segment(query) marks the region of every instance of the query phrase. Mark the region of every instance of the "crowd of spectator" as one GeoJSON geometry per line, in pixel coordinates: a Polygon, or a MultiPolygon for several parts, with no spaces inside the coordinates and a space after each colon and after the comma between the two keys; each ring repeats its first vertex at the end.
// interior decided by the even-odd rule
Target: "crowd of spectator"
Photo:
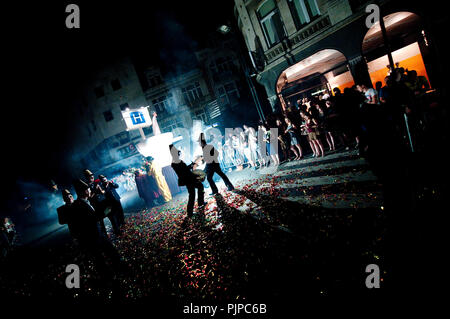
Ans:
{"type": "Polygon", "coordinates": [[[282,112],[275,114],[271,114],[255,128],[246,125],[226,134],[221,144],[216,146],[220,153],[219,158],[222,166],[228,170],[250,167],[256,169],[269,165],[275,165],[288,161],[302,160],[304,156],[310,154],[314,157],[323,157],[335,151],[339,148],[343,150],[357,149],[362,156],[368,156],[370,143],[382,143],[386,139],[397,142],[407,149],[414,151],[422,143],[421,134],[429,125],[431,113],[428,109],[427,96],[431,91],[428,81],[425,76],[418,76],[416,71],[397,68],[381,82],[377,82],[374,89],[371,84],[365,83],[357,84],[342,91],[336,87],[331,94],[324,92],[316,95],[287,100],[282,112]],[[276,145],[270,137],[275,131],[278,135],[276,145]],[[265,146],[260,146],[261,141],[265,142],[265,146]]]}

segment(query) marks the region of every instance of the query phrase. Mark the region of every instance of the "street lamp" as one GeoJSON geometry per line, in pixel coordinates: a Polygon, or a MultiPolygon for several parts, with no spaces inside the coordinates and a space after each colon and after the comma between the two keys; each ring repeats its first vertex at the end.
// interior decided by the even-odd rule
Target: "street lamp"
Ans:
{"type": "Polygon", "coordinates": [[[230,26],[229,28],[227,25],[223,25],[219,27],[218,30],[220,32],[223,34],[227,34],[230,30],[230,26]]]}

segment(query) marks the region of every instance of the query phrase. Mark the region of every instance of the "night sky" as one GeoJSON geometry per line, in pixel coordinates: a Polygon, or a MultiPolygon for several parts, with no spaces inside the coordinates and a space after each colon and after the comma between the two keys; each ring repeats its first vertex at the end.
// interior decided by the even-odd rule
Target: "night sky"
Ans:
{"type": "Polygon", "coordinates": [[[58,179],[64,176],[59,164],[64,155],[66,142],[77,138],[69,131],[73,123],[65,116],[77,87],[95,67],[121,56],[130,56],[140,65],[154,62],[160,65],[187,65],[192,62],[191,51],[204,45],[206,35],[222,24],[234,19],[233,12],[234,1],[164,1],[157,5],[152,1],[87,1],[37,1],[7,5],[3,10],[7,22],[3,29],[7,31],[4,38],[6,55],[3,59],[7,88],[4,93],[8,98],[3,107],[6,111],[2,128],[4,158],[8,185],[14,184],[17,179],[47,181],[51,178],[58,179]],[[71,3],[80,5],[81,29],[65,29],[65,6],[71,3]]]}

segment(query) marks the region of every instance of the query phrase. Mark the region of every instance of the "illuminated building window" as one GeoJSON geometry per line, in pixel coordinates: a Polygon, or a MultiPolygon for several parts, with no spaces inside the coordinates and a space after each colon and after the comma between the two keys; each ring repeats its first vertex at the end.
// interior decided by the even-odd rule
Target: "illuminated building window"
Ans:
{"type": "Polygon", "coordinates": [[[288,0],[288,1],[292,16],[294,20],[297,30],[301,29],[304,26],[309,23],[313,20],[320,15],[320,12],[316,2],[316,0],[288,0]]]}
{"type": "Polygon", "coordinates": [[[275,0],[266,0],[259,8],[257,11],[258,17],[262,27],[266,40],[270,47],[271,47],[280,42],[286,35],[279,11],[277,6],[275,0]]]}

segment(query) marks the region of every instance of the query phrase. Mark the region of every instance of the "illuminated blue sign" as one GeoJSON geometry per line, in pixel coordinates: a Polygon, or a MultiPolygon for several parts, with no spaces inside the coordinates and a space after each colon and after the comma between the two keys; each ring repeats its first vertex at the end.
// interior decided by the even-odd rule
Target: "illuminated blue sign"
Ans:
{"type": "Polygon", "coordinates": [[[137,111],[130,113],[130,117],[133,125],[137,125],[142,124],[146,122],[145,118],[144,113],[137,111]]]}

